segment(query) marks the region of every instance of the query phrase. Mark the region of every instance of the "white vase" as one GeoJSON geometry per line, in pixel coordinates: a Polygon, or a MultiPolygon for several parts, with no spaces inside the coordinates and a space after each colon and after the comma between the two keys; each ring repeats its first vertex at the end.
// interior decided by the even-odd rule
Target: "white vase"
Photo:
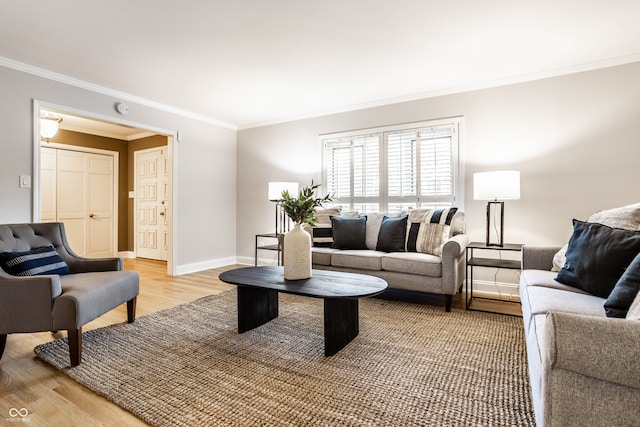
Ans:
{"type": "Polygon", "coordinates": [[[295,224],[294,228],[285,234],[284,239],[284,276],[285,280],[296,280],[311,278],[312,263],[311,256],[311,236],[302,228],[300,224],[295,224]]]}

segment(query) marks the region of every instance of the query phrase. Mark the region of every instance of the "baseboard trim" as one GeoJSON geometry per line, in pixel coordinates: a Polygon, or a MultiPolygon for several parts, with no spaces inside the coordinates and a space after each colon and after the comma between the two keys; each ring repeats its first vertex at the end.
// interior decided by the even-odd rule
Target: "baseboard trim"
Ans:
{"type": "Polygon", "coordinates": [[[176,275],[182,275],[225,266],[239,263],[237,257],[226,257],[228,258],[223,258],[212,260],[203,261],[194,263],[182,265],[177,266],[176,271],[176,275]]]}
{"type": "MultiPolygon", "coordinates": [[[[489,298],[499,299],[507,301],[520,301],[519,292],[519,285],[513,283],[486,281],[478,280],[474,280],[474,287],[473,292],[474,296],[477,296],[489,298]]],[[[466,289],[465,284],[463,284],[463,289],[466,289]]]]}

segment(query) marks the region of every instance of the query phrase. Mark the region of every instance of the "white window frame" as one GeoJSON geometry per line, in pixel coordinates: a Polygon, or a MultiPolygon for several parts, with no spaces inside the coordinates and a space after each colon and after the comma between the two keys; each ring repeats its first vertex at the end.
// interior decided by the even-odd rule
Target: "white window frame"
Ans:
{"type": "MultiPolygon", "coordinates": [[[[335,199],[334,204],[343,206],[348,211],[357,211],[354,205],[365,202],[379,203],[379,212],[390,212],[389,208],[387,162],[387,134],[404,130],[421,129],[442,126],[454,126],[454,138],[452,142],[453,158],[453,198],[451,202],[454,206],[464,209],[464,188],[463,153],[464,117],[456,117],[415,122],[327,134],[321,134],[319,138],[322,149],[322,182],[324,188],[329,188],[327,172],[326,145],[327,141],[343,138],[363,137],[374,134],[380,134],[380,158],[379,162],[380,172],[379,176],[380,182],[379,196],[377,198],[371,197],[365,199],[353,196],[354,185],[352,181],[351,186],[352,195],[349,200],[341,199],[335,199]]],[[[445,207],[450,202],[441,200],[435,203],[423,201],[418,193],[414,200],[418,207],[445,207]]],[[[351,169],[353,178],[353,163],[351,169]]]]}

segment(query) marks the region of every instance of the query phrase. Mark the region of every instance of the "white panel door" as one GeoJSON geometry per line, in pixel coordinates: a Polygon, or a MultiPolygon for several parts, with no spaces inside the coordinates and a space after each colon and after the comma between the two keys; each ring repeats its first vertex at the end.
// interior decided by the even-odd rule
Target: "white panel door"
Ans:
{"type": "Polygon", "coordinates": [[[167,261],[168,253],[168,192],[169,188],[167,147],[145,150],[135,152],[135,173],[136,251],[136,257],[167,261]]]}
{"type": "Polygon", "coordinates": [[[56,166],[57,150],[47,147],[42,147],[40,158],[40,220],[43,222],[55,222],[57,217],[56,208],[56,166]]]}
{"type": "Polygon", "coordinates": [[[57,153],[57,220],[64,223],[68,240],[71,247],[78,255],[89,257],[110,257],[115,255],[114,238],[115,234],[114,173],[114,156],[107,155],[72,151],[59,149],[57,153]]]}

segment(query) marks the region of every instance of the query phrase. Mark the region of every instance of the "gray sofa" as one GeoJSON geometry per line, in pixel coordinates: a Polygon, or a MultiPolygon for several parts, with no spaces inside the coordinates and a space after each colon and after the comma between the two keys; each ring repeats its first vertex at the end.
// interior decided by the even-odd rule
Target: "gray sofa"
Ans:
{"type": "Polygon", "coordinates": [[[396,290],[443,295],[445,311],[450,311],[453,296],[460,290],[465,276],[465,250],[469,240],[465,232],[464,213],[458,210],[453,217],[450,231],[451,237],[444,242],[441,256],[415,252],[385,252],[374,250],[380,223],[375,220],[382,218],[380,214],[370,214],[367,222],[366,237],[368,249],[352,250],[335,249],[330,247],[312,247],[312,267],[316,269],[351,272],[376,276],[387,281],[390,291],[396,290]]]}
{"type": "MultiPolygon", "coordinates": [[[[2,357],[8,334],[48,331],[67,330],[70,350],[70,362],[73,367],[81,363],[82,337],[82,326],[123,303],[127,302],[127,319],[130,324],[135,319],[136,299],[139,292],[139,277],[136,271],[123,271],[122,258],[87,259],[77,256],[69,246],[62,222],[21,224],[0,225],[0,253],[7,255],[50,248],[47,257],[54,260],[44,266],[30,267],[30,271],[21,272],[24,276],[9,275],[0,265],[0,357],[2,357]],[[61,265],[65,272],[54,273],[53,267],[61,265]],[[43,268],[50,272],[34,271],[43,268]]],[[[44,258],[40,255],[28,254],[20,258],[44,258]]]]}
{"type": "Polygon", "coordinates": [[[640,426],[640,321],[606,317],[604,306],[605,299],[591,295],[581,290],[560,283],[555,280],[557,273],[551,271],[553,257],[560,247],[524,246],[523,251],[523,270],[521,276],[520,289],[530,380],[537,426],[640,426]]]}

